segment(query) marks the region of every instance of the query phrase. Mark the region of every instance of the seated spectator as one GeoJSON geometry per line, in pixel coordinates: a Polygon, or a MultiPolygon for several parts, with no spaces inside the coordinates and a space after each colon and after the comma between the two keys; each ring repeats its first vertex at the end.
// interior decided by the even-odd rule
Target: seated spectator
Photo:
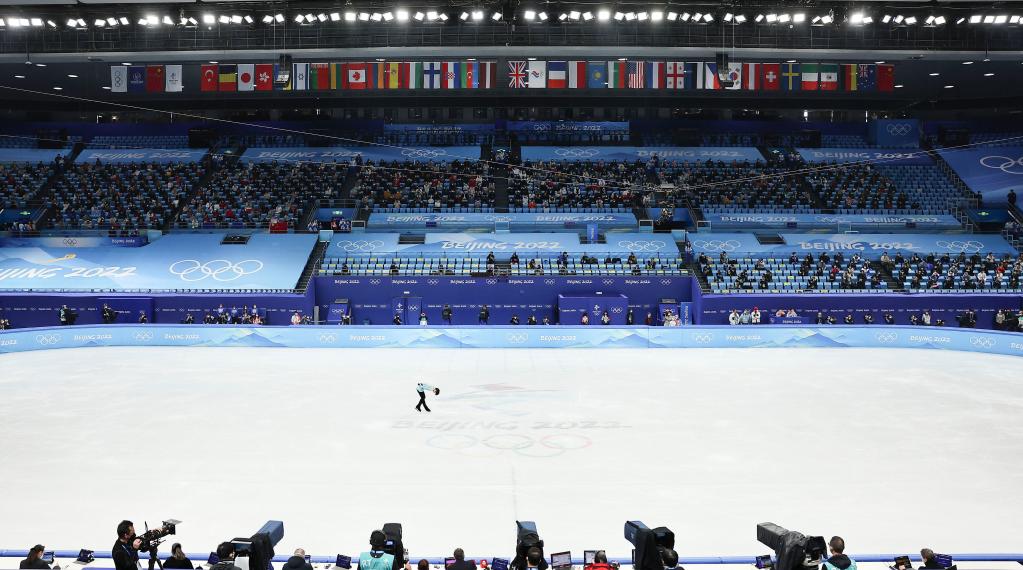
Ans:
{"type": "Polygon", "coordinates": [[[455,548],[453,555],[455,561],[444,570],[476,570],[476,566],[474,562],[466,561],[463,549],[459,548],[455,548]]]}
{"type": "Polygon", "coordinates": [[[20,570],[49,570],[50,565],[43,561],[42,557],[45,551],[45,547],[41,544],[37,544],[30,549],[26,558],[20,562],[19,567],[20,570]]]}
{"type": "Polygon", "coordinates": [[[923,548],[920,552],[923,563],[919,570],[944,570],[943,566],[937,562],[935,554],[931,548],[923,548]]]}
{"type": "Polygon", "coordinates": [[[313,570],[312,566],[305,558],[306,553],[304,549],[299,548],[294,551],[293,555],[288,559],[282,567],[282,570],[313,570]]]}
{"type": "Polygon", "coordinates": [[[171,556],[166,559],[163,563],[163,567],[167,569],[192,570],[194,567],[190,559],[187,558],[184,553],[180,543],[174,543],[171,548],[171,556]]]}
{"type": "Polygon", "coordinates": [[[593,563],[585,566],[583,570],[612,570],[613,568],[608,562],[608,560],[605,551],[601,550],[595,553],[593,563]]]}
{"type": "Polygon", "coordinates": [[[211,567],[210,570],[242,570],[234,564],[236,556],[236,550],[234,546],[231,542],[222,542],[217,548],[216,552],[219,562],[211,567]]]}

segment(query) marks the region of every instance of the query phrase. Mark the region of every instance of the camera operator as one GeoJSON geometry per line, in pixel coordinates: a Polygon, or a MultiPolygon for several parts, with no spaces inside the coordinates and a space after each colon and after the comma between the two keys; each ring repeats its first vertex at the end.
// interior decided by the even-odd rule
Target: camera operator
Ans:
{"type": "Polygon", "coordinates": [[[166,559],[163,564],[164,569],[192,570],[194,566],[189,558],[186,557],[180,543],[174,543],[171,548],[171,556],[166,559]]]}
{"type": "Polygon", "coordinates": [[[59,319],[60,325],[64,326],[68,326],[73,325],[77,316],[74,311],[65,304],[59,309],[59,319]]]}
{"type": "Polygon", "coordinates": [[[359,559],[358,570],[392,570],[394,563],[394,555],[385,552],[384,547],[386,540],[386,536],[382,530],[375,530],[371,533],[370,540],[371,551],[361,553],[359,559]]]}
{"type": "Polygon", "coordinates": [[[142,545],[142,540],[136,537],[134,527],[132,522],[124,519],[117,527],[117,531],[118,539],[115,543],[112,549],[112,558],[114,562],[115,570],[138,570],[139,566],[139,550],[142,545]]]}
{"type": "Polygon", "coordinates": [[[841,537],[833,536],[829,542],[829,549],[831,553],[831,557],[824,561],[821,570],[856,570],[856,562],[844,554],[845,542],[841,537]]]}
{"type": "Polygon", "coordinates": [[[662,561],[666,570],[685,570],[680,566],[678,564],[678,555],[676,551],[672,549],[665,548],[661,550],[661,555],[662,561]]]}
{"type": "Polygon", "coordinates": [[[102,308],[101,313],[102,320],[104,324],[112,324],[116,321],[117,317],[117,312],[112,309],[108,304],[104,303],[102,308]]]}
{"type": "Polygon", "coordinates": [[[919,568],[922,570],[944,570],[943,566],[937,562],[933,549],[925,548],[920,551],[922,561],[924,564],[919,568]]]}
{"type": "Polygon", "coordinates": [[[543,557],[541,551],[538,547],[532,547],[528,549],[526,557],[526,570],[535,570],[539,569],[543,561],[543,557]]]}
{"type": "Polygon", "coordinates": [[[19,570],[49,570],[51,566],[41,559],[46,548],[42,544],[37,544],[29,550],[27,558],[19,563],[19,570]]]}
{"type": "Polygon", "coordinates": [[[236,556],[236,550],[233,544],[229,542],[222,542],[217,548],[216,552],[219,562],[211,567],[210,570],[242,570],[234,564],[236,556]]]}

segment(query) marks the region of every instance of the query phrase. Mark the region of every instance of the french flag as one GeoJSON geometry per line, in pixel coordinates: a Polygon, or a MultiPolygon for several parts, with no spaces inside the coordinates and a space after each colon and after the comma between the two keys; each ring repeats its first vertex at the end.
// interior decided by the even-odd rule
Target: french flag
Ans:
{"type": "Polygon", "coordinates": [[[563,89],[568,87],[568,67],[566,61],[551,61],[548,63],[547,76],[547,87],[553,89],[563,89]]]}

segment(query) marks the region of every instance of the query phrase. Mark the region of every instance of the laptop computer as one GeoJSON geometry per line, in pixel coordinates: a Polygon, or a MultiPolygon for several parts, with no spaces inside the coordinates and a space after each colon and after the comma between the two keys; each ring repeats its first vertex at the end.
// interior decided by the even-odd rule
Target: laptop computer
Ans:
{"type": "Polygon", "coordinates": [[[336,558],[335,566],[340,568],[351,569],[351,557],[340,554],[338,554],[336,558]]]}
{"type": "Polygon", "coordinates": [[[551,556],[551,566],[556,570],[569,570],[572,566],[571,551],[564,551],[566,552],[553,553],[551,556]]]}
{"type": "Polygon", "coordinates": [[[593,564],[596,556],[597,550],[584,550],[584,565],[589,565],[593,564]]]}
{"type": "Polygon", "coordinates": [[[904,555],[895,557],[893,565],[891,566],[892,570],[912,570],[913,566],[909,556],[908,555],[904,555]]]}

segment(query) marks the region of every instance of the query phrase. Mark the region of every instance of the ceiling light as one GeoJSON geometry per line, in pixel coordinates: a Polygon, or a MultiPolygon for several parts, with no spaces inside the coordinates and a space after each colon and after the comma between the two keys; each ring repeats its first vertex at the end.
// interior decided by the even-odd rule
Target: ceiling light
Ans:
{"type": "Polygon", "coordinates": [[[97,18],[94,22],[94,26],[100,27],[104,27],[106,25],[106,21],[102,19],[97,18]]]}
{"type": "Polygon", "coordinates": [[[20,79],[25,79],[25,76],[23,75],[14,75],[15,78],[20,79]]]}
{"type": "Polygon", "coordinates": [[[547,12],[542,11],[538,13],[538,18],[542,21],[546,21],[548,18],[547,12]]]}
{"type": "Polygon", "coordinates": [[[884,64],[887,62],[884,60],[880,60],[873,62],[878,65],[884,64]]]}
{"type": "Polygon", "coordinates": [[[437,19],[438,15],[436,11],[427,11],[426,16],[429,21],[433,21],[437,19]]]}
{"type": "Polygon", "coordinates": [[[645,21],[649,19],[649,15],[646,11],[642,11],[642,12],[637,13],[637,19],[640,21],[645,21]]]}
{"type": "Polygon", "coordinates": [[[928,74],[930,75],[928,76],[936,77],[934,76],[938,76],[941,74],[938,72],[933,72],[928,74]]]}
{"type": "Polygon", "coordinates": [[[283,23],[284,21],[284,15],[280,13],[276,14],[275,13],[274,20],[278,23],[283,23]]]}
{"type": "Polygon", "coordinates": [[[962,65],[971,65],[975,62],[973,61],[966,61],[962,62],[962,65]]]}
{"type": "Polygon", "coordinates": [[[243,20],[242,16],[238,15],[232,15],[230,19],[232,23],[236,24],[240,24],[243,20]]]}
{"type": "Polygon", "coordinates": [[[574,10],[569,12],[569,18],[573,20],[579,20],[580,18],[580,12],[578,11],[574,11],[574,10]]]}
{"type": "Polygon", "coordinates": [[[824,24],[829,24],[833,23],[834,19],[833,15],[828,14],[830,15],[826,15],[821,18],[821,23],[824,24]]]}
{"type": "Polygon", "coordinates": [[[705,14],[704,13],[703,20],[708,23],[709,23],[713,21],[714,17],[709,13],[705,14]]]}
{"type": "Polygon", "coordinates": [[[994,20],[994,24],[1005,24],[1008,19],[1009,18],[1005,15],[997,15],[994,20]]]}
{"type": "Polygon", "coordinates": [[[38,67],[45,67],[48,65],[44,63],[36,63],[35,65],[38,67]]]}
{"type": "Polygon", "coordinates": [[[43,26],[43,22],[41,18],[31,18],[30,20],[31,26],[35,27],[39,27],[43,26]]]}
{"type": "Polygon", "coordinates": [[[352,22],[356,21],[357,15],[355,12],[350,11],[346,11],[344,15],[344,20],[347,22],[352,22]]]}
{"type": "Polygon", "coordinates": [[[460,15],[459,18],[463,21],[464,21],[468,20],[469,16],[469,14],[468,13],[463,11],[460,15]]]}
{"type": "Polygon", "coordinates": [[[729,12],[723,18],[725,22],[730,22],[733,20],[734,16],[733,14],[729,12]]]}
{"type": "Polygon", "coordinates": [[[598,21],[602,22],[606,22],[610,20],[611,14],[609,10],[605,9],[598,10],[597,17],[598,21]]]}
{"type": "Polygon", "coordinates": [[[894,85],[894,88],[902,88],[905,86],[902,84],[898,84],[894,85]]]}
{"type": "MultiPolygon", "coordinates": [[[[439,14],[439,18],[442,22],[446,22],[449,19],[446,13],[441,13],[439,14]]],[[[542,18],[540,19],[544,19],[546,18],[542,18]]]]}
{"type": "Polygon", "coordinates": [[[262,23],[267,24],[272,24],[274,20],[273,16],[269,15],[265,15],[262,19],[262,23]]]}
{"type": "Polygon", "coordinates": [[[793,22],[798,23],[800,23],[805,22],[806,18],[806,14],[804,13],[797,13],[793,15],[793,22]]]}
{"type": "Polygon", "coordinates": [[[316,17],[321,22],[326,22],[328,18],[327,14],[322,13],[318,13],[316,17]]]}
{"type": "MultiPolygon", "coordinates": [[[[68,19],[66,23],[67,27],[74,27],[78,24],[77,23],[75,19],[68,19]]],[[[6,23],[3,18],[0,18],[0,26],[6,25],[6,23]]]]}
{"type": "Polygon", "coordinates": [[[958,25],[963,23],[966,19],[965,17],[961,17],[956,20],[956,24],[958,25]]]}
{"type": "Polygon", "coordinates": [[[625,17],[626,21],[631,21],[635,19],[636,19],[636,14],[633,12],[629,12],[625,14],[625,17]]]}
{"type": "Polygon", "coordinates": [[[765,18],[766,17],[762,14],[757,14],[757,16],[755,18],[755,22],[758,23],[762,22],[765,18]]]}
{"type": "Polygon", "coordinates": [[[788,14],[783,14],[779,15],[778,20],[781,23],[787,23],[791,20],[791,16],[788,14]]]}
{"type": "Polygon", "coordinates": [[[773,13],[769,13],[766,17],[766,21],[769,23],[774,23],[776,22],[778,18],[777,14],[773,13]]]}
{"type": "Polygon", "coordinates": [[[882,23],[888,23],[892,20],[892,16],[888,14],[886,14],[881,18],[882,23]]]}
{"type": "MultiPolygon", "coordinates": [[[[500,21],[503,16],[504,15],[500,12],[494,12],[491,17],[493,21],[500,21]]],[[[593,15],[589,12],[585,13],[590,17],[586,19],[591,19],[593,15]]]]}
{"type": "Polygon", "coordinates": [[[131,66],[133,64],[129,62],[122,62],[121,65],[127,66],[131,66]]]}
{"type": "Polygon", "coordinates": [[[61,91],[62,89],[62,87],[56,86],[52,88],[57,91],[61,91]]]}
{"type": "Polygon", "coordinates": [[[481,10],[474,10],[472,13],[472,18],[474,21],[478,21],[482,20],[484,16],[484,12],[481,10]]]}
{"type": "MultiPolygon", "coordinates": [[[[398,9],[396,13],[397,20],[400,22],[408,22],[410,15],[408,10],[402,9],[398,9]]],[[[331,16],[333,21],[334,13],[331,16]]]]}
{"type": "Polygon", "coordinates": [[[414,19],[420,22],[424,20],[425,16],[424,12],[417,11],[413,16],[414,19]]]}
{"type": "Polygon", "coordinates": [[[968,21],[972,24],[980,23],[982,20],[982,16],[980,15],[971,15],[968,21]]]}
{"type": "Polygon", "coordinates": [[[954,85],[945,85],[944,87],[945,89],[949,89],[954,88],[954,85]]]}
{"type": "MultiPolygon", "coordinates": [[[[625,18],[625,14],[621,12],[615,12],[614,17],[615,21],[621,21],[625,18]]],[[[686,18],[688,18],[688,15],[686,15],[686,18]]]]}
{"type": "Polygon", "coordinates": [[[303,15],[299,14],[295,16],[294,21],[297,23],[301,24],[305,19],[303,15]]]}
{"type": "Polygon", "coordinates": [[[650,14],[651,21],[656,22],[663,21],[664,17],[663,11],[652,11],[650,14]]]}
{"type": "Polygon", "coordinates": [[[228,15],[220,15],[218,19],[219,23],[224,24],[228,24],[232,21],[228,15]]]}
{"type": "Polygon", "coordinates": [[[382,19],[382,14],[374,12],[371,16],[371,20],[375,22],[380,22],[382,19]]]}
{"type": "Polygon", "coordinates": [[[561,13],[558,18],[559,21],[564,21],[568,19],[568,14],[564,13],[561,13]]]}
{"type": "Polygon", "coordinates": [[[905,24],[910,25],[915,25],[917,22],[917,18],[914,16],[910,16],[905,19],[905,24]]]}
{"type": "Polygon", "coordinates": [[[1011,24],[1018,24],[1020,21],[1020,16],[1016,15],[1014,15],[1010,17],[1009,22],[1011,24]]]}
{"type": "Polygon", "coordinates": [[[983,19],[983,23],[987,24],[991,24],[994,23],[995,17],[992,15],[986,15],[983,19]]]}
{"type": "Polygon", "coordinates": [[[931,15],[925,19],[925,25],[932,25],[935,19],[935,16],[931,15]]]}
{"type": "Polygon", "coordinates": [[[215,64],[214,65],[219,63],[219,61],[212,60],[208,62],[211,64],[215,64]]]}
{"type": "Polygon", "coordinates": [[[382,14],[384,21],[389,22],[391,22],[394,18],[393,12],[389,11],[387,11],[382,14]]]}
{"type": "Polygon", "coordinates": [[[588,11],[587,11],[582,14],[582,16],[584,21],[588,21],[592,20],[594,16],[592,12],[588,11]]]}
{"type": "Polygon", "coordinates": [[[984,77],[991,77],[995,75],[994,73],[990,72],[986,73],[984,73],[984,77]]]}
{"type": "Polygon", "coordinates": [[[252,24],[253,22],[253,20],[251,16],[250,15],[246,15],[242,18],[244,19],[246,23],[252,24]]]}
{"type": "Polygon", "coordinates": [[[699,12],[697,12],[692,16],[692,20],[695,24],[701,20],[703,14],[699,12]]]}
{"type": "Polygon", "coordinates": [[[46,24],[51,27],[56,29],[57,25],[53,20],[46,20],[46,24]]]}
{"type": "Polygon", "coordinates": [[[850,15],[850,23],[856,25],[861,24],[863,20],[863,12],[858,12],[850,15]]]}
{"type": "MultiPolygon", "coordinates": [[[[120,17],[118,22],[122,25],[126,26],[130,23],[127,17],[120,17]]],[[[189,18],[190,22],[194,23],[196,21],[192,18],[189,18]]]]}
{"type": "Polygon", "coordinates": [[[77,78],[80,76],[73,74],[68,74],[67,77],[70,78],[77,78]]]}
{"type": "Polygon", "coordinates": [[[19,18],[18,21],[19,25],[23,27],[27,27],[31,25],[29,19],[23,18],[19,18]]]}
{"type": "Polygon", "coordinates": [[[358,20],[364,22],[369,21],[370,17],[370,14],[366,12],[360,12],[358,15],[358,20]]]}
{"type": "Polygon", "coordinates": [[[864,16],[863,20],[863,24],[869,24],[873,23],[873,19],[872,16],[864,16]]]}
{"type": "Polygon", "coordinates": [[[528,21],[532,21],[535,20],[536,14],[537,13],[533,10],[525,10],[523,15],[524,19],[528,21]]]}
{"type": "Polygon", "coordinates": [[[105,90],[109,90],[112,88],[109,86],[102,86],[102,89],[105,90]]]}
{"type": "Polygon", "coordinates": [[[214,24],[216,20],[214,15],[206,13],[208,14],[202,14],[202,20],[204,24],[214,24]]]}
{"type": "Polygon", "coordinates": [[[897,24],[901,24],[903,22],[904,18],[904,16],[900,14],[894,18],[894,22],[897,24]]]}

